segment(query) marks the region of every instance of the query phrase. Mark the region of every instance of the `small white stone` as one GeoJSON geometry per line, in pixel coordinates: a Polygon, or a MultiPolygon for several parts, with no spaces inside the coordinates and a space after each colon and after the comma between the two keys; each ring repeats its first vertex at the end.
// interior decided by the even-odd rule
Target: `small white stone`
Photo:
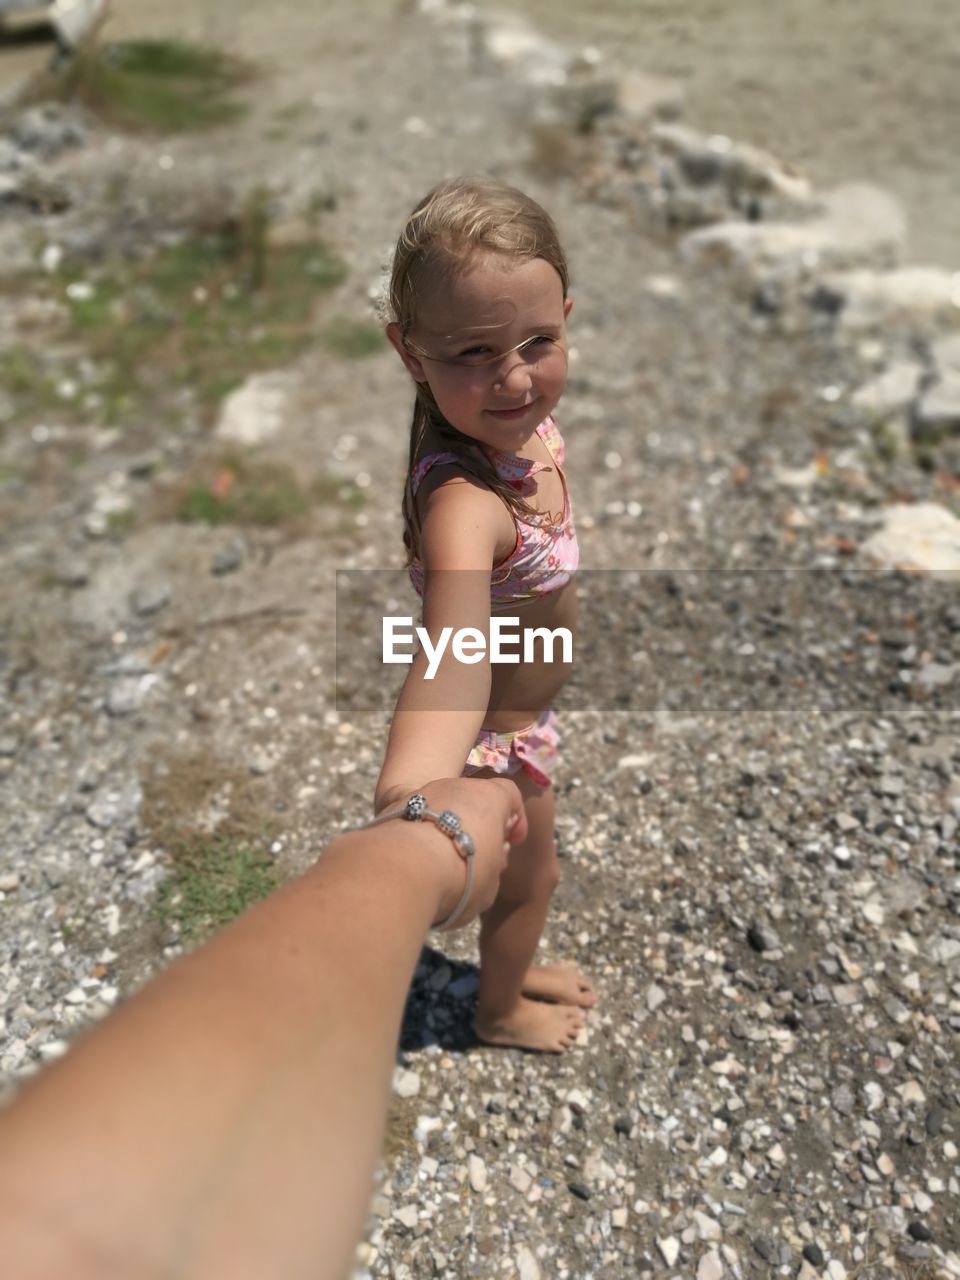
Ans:
{"type": "Polygon", "coordinates": [[[721,1280],[724,1272],[724,1265],[718,1250],[711,1249],[704,1253],[699,1262],[696,1274],[698,1280],[721,1280]]]}
{"type": "Polygon", "coordinates": [[[867,902],[863,904],[861,909],[864,917],[868,922],[878,926],[884,924],[885,914],[882,904],[875,902],[867,902]]]}
{"type": "Polygon", "coordinates": [[[68,1003],[76,1005],[84,1003],[87,998],[86,992],[81,987],[77,986],[66,994],[64,998],[68,1003]]]}
{"type": "Polygon", "coordinates": [[[535,1255],[527,1245],[521,1245],[518,1249],[516,1258],[519,1280],[541,1280],[542,1274],[541,1269],[535,1255]]]}
{"type": "Polygon", "coordinates": [[[419,1219],[418,1210],[415,1205],[407,1205],[393,1211],[393,1217],[406,1227],[411,1230],[415,1228],[419,1219]]]}
{"type": "Polygon", "coordinates": [[[626,1228],[628,1221],[628,1211],[626,1207],[619,1207],[612,1210],[611,1215],[611,1224],[614,1229],[622,1229],[626,1228]]]}
{"type": "Polygon", "coordinates": [[[511,1168],[509,1178],[511,1184],[521,1195],[526,1195],[532,1184],[532,1179],[528,1172],[519,1165],[513,1165],[511,1168]]]}
{"type": "Polygon", "coordinates": [[[651,983],[646,992],[646,1003],[649,1011],[653,1012],[663,1004],[667,997],[665,991],[655,983],[651,983]]]}
{"type": "Polygon", "coordinates": [[[20,879],[18,873],[14,872],[0,876],[0,892],[9,893],[14,891],[19,887],[20,879]]]}
{"type": "Polygon", "coordinates": [[[720,1225],[716,1220],[695,1209],[693,1215],[700,1240],[719,1240],[722,1234],[720,1225]]]}
{"type": "Polygon", "coordinates": [[[419,1074],[415,1072],[398,1068],[394,1075],[394,1091],[399,1097],[408,1098],[416,1096],[420,1091],[421,1083],[419,1074]]]}
{"type": "Polygon", "coordinates": [[[671,1236],[663,1239],[656,1239],[657,1246],[667,1266],[672,1267],[679,1256],[680,1244],[676,1237],[671,1236]]]}
{"type": "Polygon", "coordinates": [[[934,1203],[931,1197],[922,1191],[916,1191],[913,1196],[913,1201],[915,1209],[922,1214],[929,1213],[933,1207],[934,1203]]]}
{"type": "Polygon", "coordinates": [[[482,1193],[487,1187],[487,1173],[484,1161],[475,1154],[471,1154],[468,1159],[468,1177],[472,1190],[477,1193],[482,1193]]]}
{"type": "Polygon", "coordinates": [[[884,1152],[879,1155],[877,1159],[877,1168],[885,1177],[891,1177],[895,1174],[896,1170],[895,1166],[889,1154],[884,1152]]]}
{"type": "Polygon", "coordinates": [[[875,1081],[868,1081],[863,1085],[862,1092],[865,1107],[868,1113],[872,1113],[882,1107],[885,1100],[885,1096],[881,1087],[875,1081]]]}
{"type": "Polygon", "coordinates": [[[827,1272],[831,1280],[846,1280],[847,1273],[845,1268],[840,1260],[834,1258],[829,1261],[827,1265],[827,1272]]]}
{"type": "Polygon", "coordinates": [[[923,1090],[917,1081],[913,1080],[908,1080],[904,1085],[900,1086],[898,1091],[902,1100],[906,1104],[915,1104],[922,1105],[926,1100],[926,1096],[923,1090]]]}
{"type": "Polygon", "coordinates": [[[53,1040],[44,1044],[39,1047],[39,1055],[44,1062],[48,1062],[53,1061],[61,1057],[67,1052],[68,1046],[67,1042],[62,1040],[53,1040]]]}

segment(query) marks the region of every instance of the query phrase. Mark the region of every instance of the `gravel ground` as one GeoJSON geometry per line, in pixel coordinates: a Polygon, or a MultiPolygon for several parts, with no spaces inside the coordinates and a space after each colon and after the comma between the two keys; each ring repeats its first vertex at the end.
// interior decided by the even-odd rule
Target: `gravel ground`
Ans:
{"type": "MultiPolygon", "coordinates": [[[[424,951],[404,1022],[384,1164],[357,1274],[374,1277],[798,1276],[960,1276],[960,1074],[959,607],[956,576],[876,570],[859,550],[891,501],[959,508],[950,441],[921,468],[910,451],[891,461],[853,410],[853,391],[903,353],[928,356],[929,324],[850,332],[831,315],[756,294],[730,268],[701,266],[677,247],[683,229],[657,213],[644,131],[628,164],[616,119],[594,136],[571,135],[551,174],[532,167],[529,126],[543,92],[473,52],[461,26],[407,12],[365,32],[334,7],[321,38],[299,30],[300,60],[217,151],[217,180],[242,186],[255,169],[289,213],[323,185],[338,197],[324,226],[352,268],[337,305],[362,317],[403,211],[440,173],[485,168],[523,185],[555,211],[574,265],[573,374],[561,412],[591,608],[576,680],[561,702],[566,738],[557,815],[563,873],[543,952],[581,964],[601,996],[581,1043],[561,1059],[479,1048],[469,1034],[476,954],[472,935],[424,951]],[[305,102],[283,140],[268,138],[271,112],[305,102]]],[[[3,800],[0,1067],[11,1088],[180,949],[149,912],[170,860],[160,833],[171,806],[210,832],[236,814],[271,827],[271,851],[283,875],[305,866],[325,839],[367,814],[383,742],[384,714],[361,698],[362,654],[333,648],[334,570],[399,567],[398,505],[409,403],[403,377],[385,353],[355,365],[311,353],[288,371],[281,427],[264,448],[310,474],[326,469],[365,488],[370,502],[351,522],[320,512],[305,533],[185,528],[159,519],[103,536],[112,502],[148,511],[212,445],[200,427],[116,434],[7,426],[0,461],[47,460],[36,485],[0,489],[5,532],[0,549],[1,670],[9,709],[0,738],[0,794],[3,800]],[[63,456],[80,441],[89,451],[69,467],[63,456]]],[[[45,238],[78,248],[104,232],[96,196],[119,168],[135,173],[146,201],[176,198],[207,175],[209,142],[135,143],[94,132],[55,168],[76,198],[66,215],[3,224],[5,254],[45,238]]]]}

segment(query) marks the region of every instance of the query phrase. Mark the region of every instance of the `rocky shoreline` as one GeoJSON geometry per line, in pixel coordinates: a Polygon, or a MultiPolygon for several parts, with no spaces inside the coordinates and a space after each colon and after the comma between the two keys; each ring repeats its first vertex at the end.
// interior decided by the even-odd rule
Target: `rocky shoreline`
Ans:
{"type": "Polygon", "coordinates": [[[406,207],[439,174],[470,163],[528,187],[557,214],[575,266],[574,371],[561,413],[589,589],[623,622],[622,644],[590,650],[591,680],[568,694],[557,828],[564,872],[544,950],[590,971],[602,999],[579,1046],[559,1060],[480,1049],[469,1034],[476,954],[469,936],[424,952],[405,1017],[385,1159],[357,1276],[536,1277],[960,1277],[960,875],[959,594],[960,278],[908,264],[903,214],[887,194],[857,186],[821,193],[771,155],[685,124],[679,87],[567,51],[521,23],[426,1],[361,36],[345,7],[319,44],[298,51],[283,92],[221,138],[213,177],[204,138],[133,141],[71,111],[32,108],[0,137],[0,246],[4,277],[20,279],[0,332],[0,358],[29,338],[49,344],[50,381],[68,393],[33,408],[15,379],[0,398],[0,665],[8,714],[0,737],[2,1070],[9,1091],[185,945],[182,930],[154,908],[176,871],[174,829],[248,840],[280,879],[306,865],[326,838],[366,815],[382,747],[383,716],[350,701],[353,656],[334,647],[334,569],[399,568],[398,508],[407,390],[385,350],[356,361],[322,344],[331,312],[367,320],[383,254],[406,207]],[[62,308],[97,298],[110,253],[172,243],[214,192],[248,190],[253,169],[271,187],[273,244],[291,243],[322,186],[322,230],[348,267],[304,352],[250,376],[209,420],[186,394],[176,423],[149,411],[117,428],[83,407],[84,361],[46,287],[63,281],[62,308]],[[226,491],[243,483],[241,456],[292,468],[326,497],[284,525],[182,523],[169,514],[198,466],[226,491]],[[388,61],[391,85],[375,102],[362,89],[388,61]],[[104,200],[122,170],[137,178],[117,206],[104,200]]]}

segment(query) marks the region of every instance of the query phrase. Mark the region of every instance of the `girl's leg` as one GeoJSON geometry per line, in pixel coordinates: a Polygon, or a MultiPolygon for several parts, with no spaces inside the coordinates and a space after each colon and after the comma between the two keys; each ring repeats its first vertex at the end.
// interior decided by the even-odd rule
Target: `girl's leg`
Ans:
{"type": "Polygon", "coordinates": [[[554,830],[554,789],[541,789],[524,774],[514,776],[523,794],[528,822],[528,838],[512,847],[496,901],[481,919],[480,944],[480,987],[474,1028],[479,1038],[490,1043],[559,1053],[571,1045],[586,1020],[582,1005],[593,1002],[592,992],[576,971],[558,967],[541,970],[531,967],[558,876],[554,830]],[[577,996],[566,1003],[544,1003],[544,999],[560,1000],[575,992],[577,996]],[[542,998],[529,999],[525,992],[542,998]]]}

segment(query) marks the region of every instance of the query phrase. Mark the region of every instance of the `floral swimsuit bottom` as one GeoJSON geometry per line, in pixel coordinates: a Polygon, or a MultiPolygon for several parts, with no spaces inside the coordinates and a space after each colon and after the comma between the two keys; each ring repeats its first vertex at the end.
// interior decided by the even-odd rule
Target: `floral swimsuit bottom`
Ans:
{"type": "Polygon", "coordinates": [[[560,736],[556,714],[548,707],[533,724],[512,733],[500,734],[487,730],[481,730],[476,741],[467,758],[463,776],[471,776],[483,769],[492,769],[496,774],[510,776],[523,770],[540,786],[545,788],[551,785],[557,759],[557,752],[560,736]]]}

